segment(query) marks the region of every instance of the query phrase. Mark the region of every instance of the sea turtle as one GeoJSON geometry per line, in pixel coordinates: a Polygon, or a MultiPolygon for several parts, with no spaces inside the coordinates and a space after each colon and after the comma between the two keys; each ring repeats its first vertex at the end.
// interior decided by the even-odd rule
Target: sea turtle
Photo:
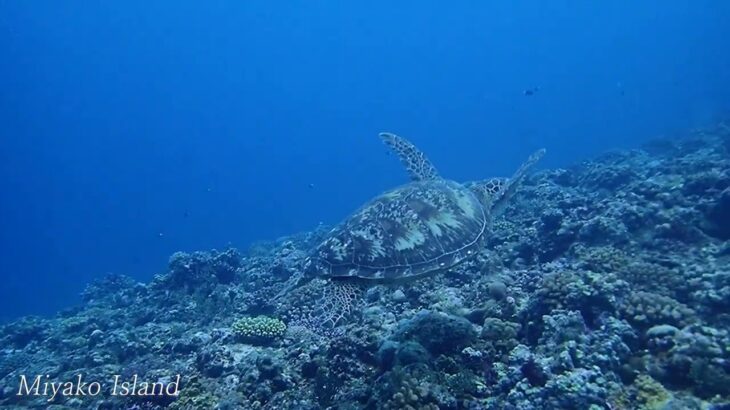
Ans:
{"type": "MultiPolygon", "coordinates": [[[[504,209],[505,204],[512,196],[528,171],[544,154],[545,150],[535,151],[511,178],[494,178],[476,182],[460,183],[441,177],[426,156],[407,140],[391,133],[381,133],[380,137],[399,157],[410,175],[411,182],[386,192],[371,200],[329,232],[324,240],[314,249],[306,260],[303,271],[292,279],[280,295],[315,278],[329,279],[335,286],[328,296],[329,311],[346,310],[353,296],[353,284],[376,284],[404,282],[446,271],[476,255],[483,246],[488,233],[491,220],[504,209]]],[[[340,312],[331,313],[326,320],[335,321],[341,317],[340,312]]]]}

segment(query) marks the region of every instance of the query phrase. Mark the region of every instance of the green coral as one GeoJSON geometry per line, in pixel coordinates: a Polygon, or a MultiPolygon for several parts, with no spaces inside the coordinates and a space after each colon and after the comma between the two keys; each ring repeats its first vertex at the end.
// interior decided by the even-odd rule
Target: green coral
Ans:
{"type": "Polygon", "coordinates": [[[547,274],[541,280],[535,293],[531,299],[533,307],[538,318],[545,314],[549,314],[553,309],[578,310],[585,314],[593,310],[596,315],[604,311],[614,311],[618,301],[618,295],[625,294],[628,290],[628,284],[612,273],[600,273],[589,271],[576,271],[566,270],[547,274]]]}
{"type": "Polygon", "coordinates": [[[497,318],[486,318],[482,328],[481,337],[486,340],[486,344],[496,354],[503,355],[507,353],[517,346],[518,342],[518,333],[520,329],[520,325],[513,322],[503,321],[497,318]]]}
{"type": "Polygon", "coordinates": [[[648,329],[657,325],[667,324],[682,327],[692,322],[695,318],[695,313],[692,309],[681,303],[671,298],[653,293],[640,291],[638,292],[632,292],[629,296],[622,304],[620,308],[620,312],[624,318],[634,325],[642,329],[648,329]]]}
{"type": "Polygon", "coordinates": [[[396,409],[414,410],[418,409],[429,410],[436,410],[440,408],[456,408],[455,400],[444,388],[425,364],[418,364],[392,370],[384,375],[385,382],[378,386],[374,396],[385,410],[396,409]]]}
{"type": "Polygon", "coordinates": [[[636,391],[636,397],[638,404],[638,408],[642,410],[651,410],[664,408],[666,404],[671,398],[671,396],[667,390],[658,382],[648,375],[642,374],[637,377],[633,384],[636,391]]]}
{"type": "Polygon", "coordinates": [[[232,325],[233,334],[240,339],[272,339],[283,336],[287,328],[285,323],[278,319],[265,316],[259,316],[255,317],[247,317],[236,320],[232,325]]]}
{"type": "Polygon", "coordinates": [[[655,293],[660,295],[674,298],[689,293],[691,288],[690,283],[689,272],[685,272],[679,268],[670,268],[657,263],[642,261],[634,261],[621,270],[622,278],[629,282],[633,291],[643,291],[655,293]]]}
{"type": "Polygon", "coordinates": [[[193,378],[190,382],[188,386],[182,389],[175,401],[168,406],[168,409],[173,410],[200,409],[204,408],[209,409],[215,408],[218,405],[219,399],[215,396],[207,392],[205,388],[197,378],[193,378]]]}
{"type": "Polygon", "coordinates": [[[589,247],[582,245],[577,245],[574,250],[577,258],[586,269],[601,273],[614,273],[622,271],[631,261],[625,252],[612,246],[607,246],[589,247]]]}

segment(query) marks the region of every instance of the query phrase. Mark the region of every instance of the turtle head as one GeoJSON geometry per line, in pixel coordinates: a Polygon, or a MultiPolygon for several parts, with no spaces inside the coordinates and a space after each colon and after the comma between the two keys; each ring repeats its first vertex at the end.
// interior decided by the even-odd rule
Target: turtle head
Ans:
{"type": "Polygon", "coordinates": [[[487,211],[492,209],[495,202],[499,198],[501,193],[508,182],[507,178],[492,178],[484,180],[468,183],[468,187],[487,211]]]}

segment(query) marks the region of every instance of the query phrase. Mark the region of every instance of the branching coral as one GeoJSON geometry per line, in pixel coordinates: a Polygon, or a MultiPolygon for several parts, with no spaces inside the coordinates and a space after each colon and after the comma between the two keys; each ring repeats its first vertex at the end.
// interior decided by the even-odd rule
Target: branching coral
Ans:
{"type": "Polygon", "coordinates": [[[262,316],[256,317],[248,317],[236,320],[231,327],[233,334],[238,338],[245,340],[250,340],[254,339],[259,340],[272,339],[283,336],[286,330],[286,324],[278,319],[262,316]]]}
{"type": "Polygon", "coordinates": [[[683,326],[687,324],[694,318],[695,314],[693,310],[679,302],[668,297],[648,292],[632,292],[628,298],[623,302],[620,308],[621,314],[625,319],[639,328],[646,329],[656,325],[667,324],[677,326],[683,326]]]}
{"type": "Polygon", "coordinates": [[[612,312],[616,310],[620,296],[626,292],[628,285],[625,281],[617,279],[616,275],[586,271],[576,271],[566,270],[552,273],[545,276],[541,280],[537,290],[530,300],[529,318],[534,321],[540,321],[543,315],[548,314],[555,309],[577,310],[582,314],[587,325],[592,326],[595,320],[604,312],[612,312]]]}
{"type": "Polygon", "coordinates": [[[639,406],[638,408],[642,410],[647,410],[660,409],[664,407],[671,397],[668,391],[658,382],[648,375],[639,375],[633,385],[636,390],[636,398],[639,406]]]}

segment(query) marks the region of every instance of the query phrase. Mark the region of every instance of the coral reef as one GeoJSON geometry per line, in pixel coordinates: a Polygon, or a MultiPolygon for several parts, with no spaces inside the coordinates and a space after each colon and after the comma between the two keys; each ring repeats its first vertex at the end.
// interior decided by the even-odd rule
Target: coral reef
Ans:
{"type": "Polygon", "coordinates": [[[0,408],[257,409],[721,409],[730,406],[730,129],[722,124],[679,138],[655,141],[640,149],[611,153],[569,169],[547,170],[530,176],[502,217],[494,221],[487,245],[475,258],[440,275],[408,283],[347,288],[334,294],[323,280],[314,280],[277,300],[273,299],[290,277],[302,271],[308,251],[328,232],[326,226],[275,241],[258,243],[246,252],[231,250],[172,254],[167,269],[145,284],[122,275],[108,275],[86,286],[82,304],[50,318],[27,317],[0,326],[0,408]],[[50,380],[67,381],[79,375],[105,384],[103,395],[82,397],[17,395],[21,375],[46,375],[50,380]],[[110,396],[113,378],[167,384],[180,374],[179,394],[172,396],[110,396]]]}

